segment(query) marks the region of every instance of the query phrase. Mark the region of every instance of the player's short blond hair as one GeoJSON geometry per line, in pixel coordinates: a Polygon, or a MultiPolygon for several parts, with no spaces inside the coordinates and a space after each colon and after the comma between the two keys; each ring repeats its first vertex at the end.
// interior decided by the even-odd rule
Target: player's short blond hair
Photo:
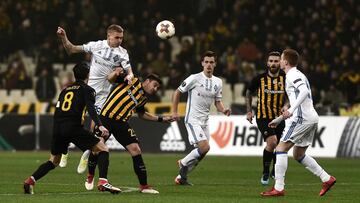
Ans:
{"type": "Polygon", "coordinates": [[[113,32],[117,32],[122,33],[124,30],[121,26],[116,24],[114,24],[110,25],[107,29],[107,33],[113,32]]]}
{"type": "Polygon", "coordinates": [[[298,63],[299,59],[299,55],[297,51],[292,49],[285,49],[282,53],[285,60],[288,61],[289,65],[294,66],[296,66],[298,63]]]}

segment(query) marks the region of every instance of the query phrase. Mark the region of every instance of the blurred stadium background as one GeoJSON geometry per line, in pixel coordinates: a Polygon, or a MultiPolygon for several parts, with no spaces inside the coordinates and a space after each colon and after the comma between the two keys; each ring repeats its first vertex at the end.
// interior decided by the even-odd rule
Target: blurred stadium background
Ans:
{"type": "MultiPolygon", "coordinates": [[[[216,147],[212,154],[229,155],[250,155],[260,156],[262,145],[259,132],[242,117],[245,113],[245,90],[252,77],[266,69],[265,62],[267,53],[274,50],[280,51],[288,47],[298,50],[302,57],[300,68],[308,77],[312,86],[314,103],[322,121],[317,138],[313,144],[315,156],[328,157],[360,157],[360,15],[360,2],[356,0],[281,1],[269,0],[115,0],[44,0],[1,0],[0,8],[0,150],[48,150],[51,136],[52,116],[57,95],[63,88],[74,80],[71,71],[74,64],[81,60],[91,60],[89,55],[67,55],[56,35],[56,30],[59,25],[66,29],[69,39],[75,44],[82,44],[95,40],[105,39],[107,26],[114,23],[122,26],[125,30],[125,38],[122,46],[128,50],[132,66],[136,74],[141,77],[149,73],[156,73],[160,75],[165,85],[158,95],[152,97],[147,108],[151,113],[170,113],[171,95],[185,77],[200,70],[200,54],[209,49],[214,50],[220,57],[214,74],[224,79],[223,100],[226,105],[231,106],[234,115],[228,122],[236,122],[230,142],[234,145],[229,149],[222,149],[216,139],[211,145],[216,147]],[[155,25],[164,18],[173,22],[176,28],[176,36],[168,40],[160,40],[155,33],[155,25]]],[[[145,152],[160,152],[177,153],[189,150],[185,128],[182,123],[165,126],[147,124],[134,118],[132,122],[140,137],[144,141],[142,146],[145,152]],[[156,138],[152,139],[146,138],[149,128],[156,138]]],[[[213,116],[212,120],[213,132],[224,117],[213,116]]],[[[114,143],[113,150],[121,148],[114,143]]]]}

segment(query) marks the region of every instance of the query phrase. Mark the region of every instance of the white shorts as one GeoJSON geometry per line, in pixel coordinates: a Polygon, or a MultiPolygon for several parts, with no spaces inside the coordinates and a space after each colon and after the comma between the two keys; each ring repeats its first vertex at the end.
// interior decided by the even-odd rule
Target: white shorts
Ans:
{"type": "Polygon", "coordinates": [[[95,105],[96,111],[99,115],[100,113],[100,112],[103,106],[104,105],[107,98],[107,96],[102,96],[102,95],[100,96],[96,96],[95,101],[95,105]]]}
{"type": "Polygon", "coordinates": [[[312,144],[315,133],[316,133],[318,124],[317,123],[309,124],[300,124],[292,121],[291,125],[286,125],[286,126],[282,135],[281,141],[283,142],[287,142],[289,141],[295,144],[295,146],[304,147],[308,146],[312,144]]]}
{"type": "Polygon", "coordinates": [[[209,129],[208,125],[202,125],[187,123],[185,123],[186,128],[188,133],[188,139],[190,144],[196,146],[198,142],[205,140],[209,140],[210,136],[209,129]]]}

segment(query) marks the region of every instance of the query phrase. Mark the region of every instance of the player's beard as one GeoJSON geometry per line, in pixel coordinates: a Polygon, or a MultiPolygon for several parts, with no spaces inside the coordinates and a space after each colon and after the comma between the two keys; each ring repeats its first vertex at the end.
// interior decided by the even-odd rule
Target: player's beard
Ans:
{"type": "Polygon", "coordinates": [[[280,66],[276,66],[274,65],[269,67],[268,65],[268,70],[273,74],[277,74],[279,72],[280,68],[280,66]]]}

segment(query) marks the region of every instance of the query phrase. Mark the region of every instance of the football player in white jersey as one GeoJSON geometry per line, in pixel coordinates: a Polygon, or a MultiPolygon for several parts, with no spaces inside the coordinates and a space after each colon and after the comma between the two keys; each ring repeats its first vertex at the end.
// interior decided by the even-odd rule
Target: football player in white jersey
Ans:
{"type": "MultiPolygon", "coordinates": [[[[125,72],[127,73],[124,79],[130,83],[134,77],[128,55],[127,50],[121,47],[124,35],[124,31],[121,26],[113,24],[107,28],[107,40],[92,41],[83,45],[75,45],[68,40],[66,32],[62,27],[58,27],[57,32],[58,37],[60,38],[64,47],[68,54],[87,52],[85,53],[91,53],[92,57],[90,65],[90,69],[88,85],[95,89],[96,93],[96,97],[95,106],[98,113],[101,109],[111,89],[111,84],[115,82],[116,77],[125,72]]],[[[78,168],[78,173],[83,173],[86,169],[90,151],[85,151],[80,161],[78,168]]],[[[60,166],[65,167],[67,160],[67,155],[63,155],[61,161],[60,166]]],[[[93,121],[91,127],[93,130],[93,121]]]]}
{"type": "Polygon", "coordinates": [[[225,108],[221,100],[222,96],[222,80],[219,78],[213,75],[214,69],[216,66],[217,55],[211,51],[206,51],[201,58],[201,64],[203,68],[203,71],[197,74],[193,74],[186,78],[174,93],[172,109],[174,118],[179,119],[178,110],[178,105],[181,93],[187,92],[188,94],[185,119],[185,124],[187,129],[189,142],[195,147],[191,152],[182,159],[177,161],[180,169],[178,175],[175,179],[175,183],[179,185],[193,185],[187,181],[187,174],[195,168],[198,163],[202,160],[210,149],[209,142],[209,129],[208,122],[211,104],[214,103],[218,111],[228,116],[232,113],[229,108],[225,108]]]}
{"type": "Polygon", "coordinates": [[[261,193],[261,195],[270,197],[275,196],[283,196],[285,193],[284,187],[285,185],[284,181],[288,163],[288,158],[287,153],[293,146],[293,155],[294,159],[304,166],[315,175],[319,177],[323,183],[322,184],[322,188],[319,194],[321,196],[325,195],[328,190],[335,184],[336,178],[330,175],[310,156],[305,154],[307,148],[311,145],[318,126],[318,115],[315,109],[314,109],[310,85],[305,75],[296,68],[300,56],[295,50],[287,49],[281,54],[280,65],[286,74],[286,92],[288,96],[290,104],[290,108],[282,113],[283,114],[269,123],[269,127],[275,127],[279,124],[281,120],[286,119],[285,129],[281,139],[275,150],[277,159],[275,167],[275,185],[271,190],[261,193]]]}

